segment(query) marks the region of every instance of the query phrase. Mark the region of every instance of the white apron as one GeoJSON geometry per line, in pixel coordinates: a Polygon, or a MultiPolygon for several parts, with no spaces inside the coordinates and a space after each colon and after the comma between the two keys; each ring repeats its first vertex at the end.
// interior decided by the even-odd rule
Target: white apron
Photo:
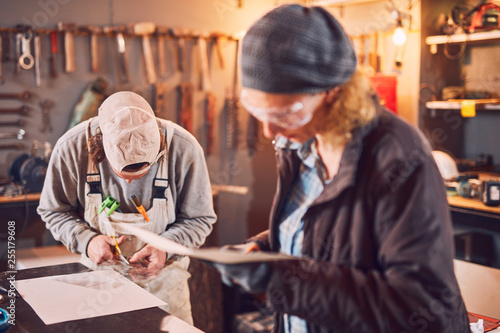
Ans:
{"type": "MultiPolygon", "coordinates": [[[[84,218],[87,223],[102,234],[119,236],[126,235],[126,241],[119,246],[125,258],[130,258],[133,254],[143,248],[146,244],[135,236],[125,233],[116,223],[130,223],[137,227],[159,234],[164,232],[168,224],[175,222],[173,215],[174,209],[173,199],[168,182],[168,143],[173,134],[173,128],[167,128],[167,134],[165,139],[167,144],[166,152],[159,160],[158,170],[154,181],[153,202],[152,206],[147,212],[150,222],[146,221],[140,213],[122,213],[115,211],[108,217],[109,207],[99,214],[97,213],[105,197],[101,192],[100,175],[98,170],[91,158],[88,159],[86,188],[85,213],[84,218]]],[[[139,282],[134,282],[167,303],[163,310],[193,325],[191,310],[189,290],[187,281],[190,276],[187,270],[189,265],[189,258],[185,257],[177,261],[168,261],[159,275],[139,282]]],[[[97,265],[83,253],[80,261],[89,268],[96,269],[97,265]]],[[[91,125],[90,122],[87,129],[87,142],[90,135],[91,125]]]]}

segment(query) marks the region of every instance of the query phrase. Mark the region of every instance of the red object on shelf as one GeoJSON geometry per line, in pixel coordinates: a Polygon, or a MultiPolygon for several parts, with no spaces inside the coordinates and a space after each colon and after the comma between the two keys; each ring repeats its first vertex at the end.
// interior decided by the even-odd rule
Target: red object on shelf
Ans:
{"type": "Polygon", "coordinates": [[[370,77],[374,88],[379,96],[379,100],[380,104],[386,106],[390,110],[396,114],[397,114],[397,77],[394,75],[376,74],[370,77]]]}

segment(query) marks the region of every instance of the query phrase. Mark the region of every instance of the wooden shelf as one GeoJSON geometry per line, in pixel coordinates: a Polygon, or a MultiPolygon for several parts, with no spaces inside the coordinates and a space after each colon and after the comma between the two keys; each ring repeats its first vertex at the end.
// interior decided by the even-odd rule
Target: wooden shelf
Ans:
{"type": "Polygon", "coordinates": [[[431,53],[433,54],[437,53],[437,49],[436,45],[441,44],[455,43],[472,42],[476,43],[480,42],[495,41],[500,41],[500,30],[492,30],[494,31],[477,32],[469,34],[440,35],[434,36],[430,36],[426,38],[426,44],[431,46],[431,53]]]}
{"type": "Polygon", "coordinates": [[[467,41],[491,41],[500,40],[500,30],[492,30],[494,31],[479,32],[468,34],[455,34],[450,36],[446,35],[430,36],[426,38],[426,44],[431,45],[451,43],[459,43],[467,41]]]}
{"type": "Polygon", "coordinates": [[[384,0],[314,0],[316,1],[312,1],[312,4],[316,6],[337,6],[354,5],[366,3],[369,3],[380,2],[384,0]]]}
{"type": "MultiPolygon", "coordinates": [[[[438,101],[429,101],[431,102],[426,102],[426,108],[429,109],[433,109],[454,110],[460,110],[461,108],[461,104],[460,102],[438,101]]],[[[500,103],[477,103],[476,105],[476,109],[481,110],[500,110],[500,103]]]]}

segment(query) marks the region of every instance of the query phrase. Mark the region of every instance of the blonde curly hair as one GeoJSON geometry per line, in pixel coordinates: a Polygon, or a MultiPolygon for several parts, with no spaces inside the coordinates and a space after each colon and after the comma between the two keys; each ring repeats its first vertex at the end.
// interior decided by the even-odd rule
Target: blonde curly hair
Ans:
{"type": "Polygon", "coordinates": [[[358,67],[352,76],[349,81],[339,86],[339,91],[335,100],[332,104],[330,111],[327,115],[320,132],[327,137],[332,144],[349,141],[352,136],[352,131],[357,128],[365,125],[371,121],[375,116],[375,104],[373,98],[375,92],[368,77],[363,70],[358,67]]]}

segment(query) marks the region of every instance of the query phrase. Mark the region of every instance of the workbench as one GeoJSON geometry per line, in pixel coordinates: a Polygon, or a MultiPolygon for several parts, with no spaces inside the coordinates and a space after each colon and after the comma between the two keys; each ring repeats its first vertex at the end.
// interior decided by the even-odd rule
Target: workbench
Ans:
{"type": "MultiPolygon", "coordinates": [[[[193,258],[189,268],[191,276],[189,283],[191,295],[193,319],[196,326],[207,332],[219,332],[223,330],[224,316],[222,308],[223,304],[222,287],[218,272],[193,258]]],[[[12,197],[0,196],[0,209],[2,213],[0,217],[0,234],[7,234],[8,221],[16,221],[16,248],[23,239],[34,240],[34,246],[38,247],[57,244],[53,239],[49,231],[45,229],[45,224],[36,212],[40,197],[40,192],[31,194],[12,197]]],[[[217,236],[218,224],[216,223],[213,231],[207,238],[205,246],[220,246],[217,236]]],[[[7,258],[0,258],[0,271],[7,270],[7,258]]],[[[217,194],[220,189],[213,190],[215,210],[217,203],[217,194]]],[[[5,248],[0,240],[0,250],[5,248]]],[[[93,330],[81,330],[81,332],[90,332],[93,330]]],[[[58,266],[50,266],[53,271],[58,266]]],[[[63,274],[58,272],[49,275],[63,274]]],[[[39,322],[37,315],[33,314],[39,322]]]]}
{"type": "MultiPolygon", "coordinates": [[[[166,317],[171,316],[160,308],[156,307],[111,315],[47,325],[42,321],[26,301],[21,296],[15,299],[15,326],[11,326],[7,331],[8,333],[21,332],[101,332],[118,333],[135,331],[139,332],[166,332],[169,328],[171,332],[178,331],[171,327],[167,327],[165,331],[160,329],[161,324],[166,317]]],[[[20,270],[15,273],[7,271],[0,273],[0,285],[8,289],[9,284],[7,278],[12,274],[14,274],[16,281],[26,279],[48,276],[87,272],[91,270],[80,263],[67,264],[20,270]]],[[[183,333],[201,333],[202,331],[181,321],[181,320],[172,316],[168,326],[181,325],[183,333]]],[[[7,296],[6,299],[0,306],[6,310],[10,300],[7,296]]]]}
{"type": "Polygon", "coordinates": [[[483,265],[500,268],[500,206],[494,207],[487,206],[477,199],[471,199],[458,196],[449,196],[448,201],[453,222],[454,228],[456,248],[456,258],[472,262],[483,265]]]}

